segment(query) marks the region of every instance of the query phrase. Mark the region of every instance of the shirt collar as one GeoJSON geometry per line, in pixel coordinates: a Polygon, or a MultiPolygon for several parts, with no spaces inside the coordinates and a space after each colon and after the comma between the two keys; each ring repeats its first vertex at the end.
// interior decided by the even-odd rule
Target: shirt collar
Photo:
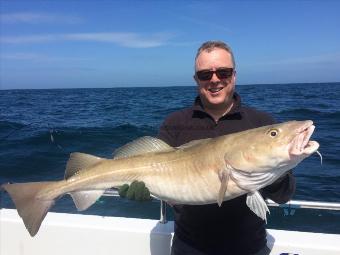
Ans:
{"type": "MultiPolygon", "coordinates": [[[[238,93],[234,92],[233,97],[234,103],[230,111],[222,117],[229,116],[235,114],[240,114],[241,112],[241,98],[238,93]]],[[[203,112],[203,114],[207,114],[209,115],[204,109],[200,96],[197,96],[195,99],[193,107],[194,115],[195,117],[195,113],[201,115],[203,112]]]]}

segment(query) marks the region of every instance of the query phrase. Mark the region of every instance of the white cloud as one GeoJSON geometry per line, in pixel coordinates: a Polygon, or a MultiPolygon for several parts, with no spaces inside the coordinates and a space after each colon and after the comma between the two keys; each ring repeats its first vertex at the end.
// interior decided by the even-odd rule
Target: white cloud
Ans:
{"type": "Polygon", "coordinates": [[[0,55],[1,59],[8,60],[38,60],[43,58],[45,57],[39,54],[33,53],[23,53],[19,52],[21,53],[4,54],[0,55]]]}
{"type": "Polygon", "coordinates": [[[1,14],[0,17],[0,22],[3,23],[28,23],[32,24],[43,23],[64,23],[71,24],[83,22],[81,18],[77,16],[64,15],[52,14],[43,13],[27,12],[19,12],[17,13],[13,13],[1,14]]]}
{"type": "Polygon", "coordinates": [[[17,44],[24,43],[40,43],[45,42],[58,40],[59,35],[29,35],[27,36],[3,36],[0,40],[1,43],[5,43],[14,44],[19,43],[17,44]]]}
{"type": "Polygon", "coordinates": [[[46,62],[50,62],[69,61],[80,61],[89,60],[86,58],[73,57],[53,56],[36,53],[30,52],[16,52],[12,53],[0,54],[0,60],[11,61],[25,61],[46,62]]]}
{"type": "Polygon", "coordinates": [[[0,39],[1,43],[17,44],[26,43],[39,43],[59,41],[90,41],[97,42],[114,43],[121,46],[125,47],[136,48],[149,48],[161,46],[167,43],[168,40],[174,36],[174,35],[167,33],[158,33],[148,36],[135,33],[120,33],[112,32],[110,33],[81,33],[59,34],[30,35],[26,36],[5,36],[0,39]]]}

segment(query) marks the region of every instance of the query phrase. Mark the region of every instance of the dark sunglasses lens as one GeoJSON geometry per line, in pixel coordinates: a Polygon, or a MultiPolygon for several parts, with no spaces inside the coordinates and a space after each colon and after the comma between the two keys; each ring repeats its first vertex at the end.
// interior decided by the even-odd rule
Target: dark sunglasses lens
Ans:
{"type": "Polygon", "coordinates": [[[227,69],[220,69],[216,71],[217,76],[221,79],[225,79],[231,77],[233,73],[233,69],[229,68],[227,69]]]}
{"type": "Polygon", "coordinates": [[[215,71],[208,70],[204,70],[196,72],[197,78],[202,81],[206,81],[211,79],[215,72],[219,79],[226,79],[231,77],[233,73],[233,68],[222,68],[215,71]]]}
{"type": "Polygon", "coordinates": [[[198,79],[200,80],[207,81],[205,80],[210,80],[212,78],[213,72],[214,71],[198,71],[196,74],[198,79]]]}

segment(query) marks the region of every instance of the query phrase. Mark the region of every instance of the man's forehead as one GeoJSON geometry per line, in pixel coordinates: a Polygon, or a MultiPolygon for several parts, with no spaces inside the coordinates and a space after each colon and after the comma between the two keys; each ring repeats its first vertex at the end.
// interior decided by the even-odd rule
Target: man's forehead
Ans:
{"type": "Polygon", "coordinates": [[[205,50],[200,53],[197,58],[195,62],[195,67],[202,66],[208,66],[216,64],[219,65],[233,67],[232,60],[232,56],[229,52],[225,50],[225,49],[215,48],[211,50],[205,50]]]}

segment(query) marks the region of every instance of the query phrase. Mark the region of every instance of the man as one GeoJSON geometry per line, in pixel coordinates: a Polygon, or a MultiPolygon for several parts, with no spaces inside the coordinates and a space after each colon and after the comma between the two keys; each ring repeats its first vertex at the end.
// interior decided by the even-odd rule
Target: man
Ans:
{"type": "MultiPolygon", "coordinates": [[[[199,48],[195,60],[195,73],[194,78],[197,84],[198,93],[193,106],[170,114],[161,126],[158,137],[170,145],[176,147],[193,140],[215,137],[275,123],[273,118],[267,114],[241,104],[241,98],[235,91],[236,70],[234,56],[229,46],[223,42],[217,41],[207,41],[199,48]]],[[[171,253],[173,255],[230,255],[255,254],[259,255],[269,254],[270,250],[266,247],[266,239],[265,222],[253,213],[246,204],[246,195],[223,202],[220,208],[217,204],[201,205],[173,205],[175,216],[175,233],[171,253]]],[[[295,190],[295,179],[290,171],[271,185],[266,187],[260,191],[265,198],[269,198],[279,203],[284,203],[291,198],[295,190]]]]}
{"type": "MultiPolygon", "coordinates": [[[[170,114],[161,127],[158,137],[172,146],[179,146],[192,140],[215,137],[275,123],[270,115],[242,105],[240,97],[235,91],[236,74],[234,57],[232,51],[228,45],[219,41],[207,41],[199,48],[195,60],[195,73],[194,78],[198,87],[198,95],[192,107],[170,114]]],[[[246,195],[224,202],[220,208],[217,204],[203,205],[182,205],[174,206],[175,218],[175,232],[172,249],[172,255],[197,254],[231,254],[235,255],[248,254],[269,254],[269,250],[266,246],[266,239],[265,222],[253,213],[246,205],[246,195]]],[[[295,180],[291,172],[289,173],[261,191],[262,195],[279,203],[284,203],[291,198],[295,190],[295,180]]]]}

